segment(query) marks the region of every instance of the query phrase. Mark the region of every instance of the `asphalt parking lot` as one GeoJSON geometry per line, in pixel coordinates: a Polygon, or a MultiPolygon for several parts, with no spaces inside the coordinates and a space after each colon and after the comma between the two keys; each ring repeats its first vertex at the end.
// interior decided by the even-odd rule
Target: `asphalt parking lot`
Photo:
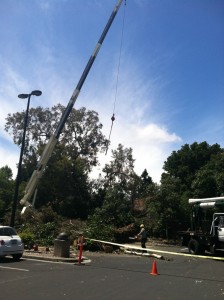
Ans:
{"type": "Polygon", "coordinates": [[[42,299],[94,299],[98,300],[129,299],[164,299],[168,300],[209,299],[224,299],[224,282],[223,261],[184,256],[166,255],[166,259],[162,260],[158,260],[151,257],[142,257],[134,255],[95,253],[84,253],[88,256],[89,262],[84,265],[77,265],[77,263],[56,262],[25,258],[18,262],[13,262],[9,257],[0,262],[0,277],[1,299],[10,300],[15,298],[19,300],[42,299]],[[151,274],[156,263],[157,275],[151,275],[151,274]]]}

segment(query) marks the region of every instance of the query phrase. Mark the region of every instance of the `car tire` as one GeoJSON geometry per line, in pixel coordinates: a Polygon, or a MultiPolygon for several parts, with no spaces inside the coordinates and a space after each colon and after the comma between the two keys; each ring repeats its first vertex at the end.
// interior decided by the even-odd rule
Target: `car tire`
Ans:
{"type": "Polygon", "coordinates": [[[14,261],[19,261],[22,256],[22,254],[16,254],[12,255],[14,261]]]}

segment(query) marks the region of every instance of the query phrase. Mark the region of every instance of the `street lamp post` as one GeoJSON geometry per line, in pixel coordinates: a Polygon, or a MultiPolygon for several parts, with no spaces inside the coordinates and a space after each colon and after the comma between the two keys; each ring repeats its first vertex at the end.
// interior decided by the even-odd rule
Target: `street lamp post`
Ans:
{"type": "Polygon", "coordinates": [[[22,142],[21,146],[20,157],[18,166],[18,170],[16,180],[15,190],[12,208],[12,211],[10,225],[12,227],[14,227],[15,221],[15,217],[18,200],[18,195],[20,180],[21,171],[22,161],[25,143],[26,130],[28,121],[28,115],[29,111],[30,99],[32,95],[39,96],[43,93],[42,92],[38,90],[34,90],[29,94],[19,94],[18,97],[22,99],[24,99],[28,98],[27,107],[24,122],[24,128],[22,142]]]}

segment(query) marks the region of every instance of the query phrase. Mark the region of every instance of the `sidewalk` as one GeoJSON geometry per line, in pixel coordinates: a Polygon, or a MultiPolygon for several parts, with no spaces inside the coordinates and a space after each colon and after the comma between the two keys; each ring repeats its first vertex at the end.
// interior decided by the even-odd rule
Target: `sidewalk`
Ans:
{"type": "MultiPolygon", "coordinates": [[[[37,251],[31,250],[25,250],[23,254],[22,258],[32,259],[45,260],[45,261],[62,262],[73,263],[78,264],[79,262],[79,258],[78,256],[79,254],[70,253],[70,257],[58,257],[54,256],[54,252],[53,250],[45,251],[41,250],[37,251]]],[[[91,262],[91,261],[89,258],[82,256],[81,263],[83,264],[91,262]]]]}

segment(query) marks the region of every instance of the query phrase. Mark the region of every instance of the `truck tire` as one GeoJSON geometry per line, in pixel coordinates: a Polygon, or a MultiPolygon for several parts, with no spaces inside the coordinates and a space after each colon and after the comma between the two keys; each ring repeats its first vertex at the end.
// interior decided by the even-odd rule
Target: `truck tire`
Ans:
{"type": "Polygon", "coordinates": [[[212,255],[216,255],[216,251],[217,253],[216,249],[215,244],[211,245],[210,246],[210,252],[212,255]]]}
{"type": "Polygon", "coordinates": [[[194,239],[191,239],[188,244],[189,253],[192,254],[196,255],[199,254],[200,254],[200,246],[198,241],[194,239]]]}

